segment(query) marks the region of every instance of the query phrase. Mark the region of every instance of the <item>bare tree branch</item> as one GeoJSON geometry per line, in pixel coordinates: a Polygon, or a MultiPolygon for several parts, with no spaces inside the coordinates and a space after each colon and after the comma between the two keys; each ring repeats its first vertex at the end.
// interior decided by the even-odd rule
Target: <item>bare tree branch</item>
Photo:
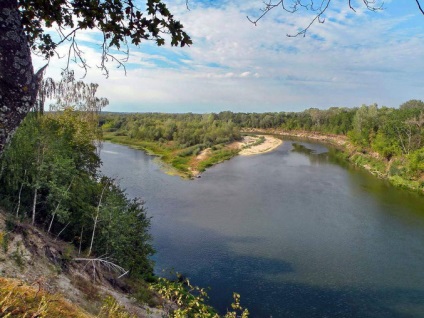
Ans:
{"type": "Polygon", "coordinates": [[[119,274],[121,274],[117,277],[120,278],[128,274],[130,272],[129,271],[111,261],[106,257],[100,257],[96,258],[74,258],[73,261],[80,262],[87,262],[86,266],[90,264],[92,265],[93,269],[93,276],[95,281],[96,273],[96,264],[102,265],[103,266],[110,271],[112,271],[119,274]]]}
{"type": "Polygon", "coordinates": [[[294,35],[287,34],[288,37],[296,37],[300,35],[301,35],[305,36],[310,27],[318,20],[319,23],[324,23],[325,21],[325,19],[321,20],[321,17],[328,8],[331,1],[332,0],[327,0],[327,2],[324,8],[319,10],[319,12],[311,21],[308,26],[294,35]]]}
{"type": "Polygon", "coordinates": [[[420,3],[419,0],[416,0],[416,2],[418,6],[419,9],[424,16],[424,12],[423,8],[422,8],[420,3]]]}
{"type": "MultiPolygon", "coordinates": [[[[296,37],[300,35],[305,36],[306,33],[315,22],[324,23],[325,21],[324,15],[328,9],[332,1],[333,0],[323,0],[319,1],[309,0],[293,0],[290,2],[287,0],[279,0],[273,3],[273,0],[269,0],[268,2],[264,2],[264,7],[260,9],[261,13],[256,19],[252,19],[248,15],[247,18],[250,22],[256,26],[258,22],[272,10],[276,8],[281,6],[283,10],[289,13],[293,13],[297,12],[302,9],[315,13],[313,17],[306,27],[302,28],[301,30],[294,34],[287,34],[288,37],[296,37]],[[288,1],[291,4],[287,4],[288,1]]],[[[380,6],[376,2],[380,0],[362,0],[363,3],[367,10],[375,12],[383,9],[383,1],[380,6]]],[[[355,12],[356,11],[352,4],[352,0],[347,0],[348,5],[351,10],[355,12]]],[[[415,1],[419,4],[418,0],[415,1]]]]}

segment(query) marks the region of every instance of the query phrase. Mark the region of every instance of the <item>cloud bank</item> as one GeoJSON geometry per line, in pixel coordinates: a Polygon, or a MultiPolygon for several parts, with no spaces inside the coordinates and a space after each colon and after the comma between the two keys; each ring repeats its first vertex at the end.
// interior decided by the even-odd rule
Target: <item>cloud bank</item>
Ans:
{"type": "MultiPolygon", "coordinates": [[[[185,0],[166,1],[192,37],[195,44],[187,48],[155,47],[153,43],[144,43],[139,47],[131,47],[126,77],[122,69],[116,69],[116,65],[110,64],[110,76],[107,80],[95,67],[100,63],[98,49],[98,33],[85,31],[80,38],[81,44],[91,68],[85,80],[100,83],[99,95],[110,99],[109,111],[149,112],[215,112],[226,110],[249,112],[280,111],[297,111],[312,107],[323,108],[334,106],[353,107],[376,102],[380,105],[397,106],[408,99],[424,99],[424,40],[424,17],[420,16],[413,2],[398,4],[386,1],[385,10],[376,13],[365,10],[360,4],[356,3],[356,13],[349,9],[345,1],[335,2],[326,15],[325,23],[315,23],[304,37],[287,38],[286,34],[293,34],[310,23],[312,16],[306,13],[289,14],[278,7],[255,26],[248,21],[246,16],[258,15],[261,1],[190,1],[190,10],[186,9],[185,0]]],[[[57,77],[64,64],[64,60],[55,60],[50,63],[48,76],[57,77]]],[[[36,60],[35,65],[40,66],[42,61],[36,60]]]]}

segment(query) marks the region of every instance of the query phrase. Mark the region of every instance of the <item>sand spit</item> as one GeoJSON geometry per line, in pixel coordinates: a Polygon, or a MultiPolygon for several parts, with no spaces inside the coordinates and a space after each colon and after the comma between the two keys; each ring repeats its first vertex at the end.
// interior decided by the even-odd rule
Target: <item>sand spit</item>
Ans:
{"type": "Polygon", "coordinates": [[[242,142],[237,142],[238,148],[242,150],[238,153],[245,156],[265,153],[271,151],[275,149],[283,143],[282,140],[272,136],[266,135],[258,135],[256,136],[244,136],[242,142]],[[257,143],[262,136],[265,140],[261,143],[255,146],[256,141],[257,143]]]}

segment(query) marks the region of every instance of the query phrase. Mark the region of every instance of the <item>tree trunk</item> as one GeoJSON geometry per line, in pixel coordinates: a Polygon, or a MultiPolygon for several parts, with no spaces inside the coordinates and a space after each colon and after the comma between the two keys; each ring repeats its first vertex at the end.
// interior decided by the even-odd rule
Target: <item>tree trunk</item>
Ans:
{"type": "Polygon", "coordinates": [[[91,254],[94,241],[96,228],[99,221],[100,208],[101,206],[104,193],[105,190],[108,185],[107,183],[103,188],[101,194],[98,205],[96,210],[96,214],[94,218],[94,224],[93,229],[90,246],[89,249],[87,256],[90,256],[91,254]]]}
{"type": "Polygon", "coordinates": [[[0,102],[0,156],[1,156],[7,143],[21,122],[25,117],[33,106],[36,100],[38,85],[45,67],[34,75],[30,49],[21,22],[21,18],[18,9],[18,4],[17,0],[1,0],[0,3],[0,102]]]}
{"type": "Polygon", "coordinates": [[[71,222],[68,222],[65,226],[58,234],[56,237],[55,241],[57,241],[57,240],[61,234],[68,226],[71,222]]]}
{"type": "Polygon", "coordinates": [[[20,209],[21,201],[21,195],[22,191],[25,181],[27,170],[25,170],[24,177],[24,179],[21,184],[18,195],[18,201],[16,213],[16,218],[18,218],[20,209]]]}
{"type": "MultiPolygon", "coordinates": [[[[48,232],[49,234],[54,220],[55,216],[56,215],[61,203],[62,199],[60,199],[53,213],[51,221],[48,228],[48,232]]],[[[76,176],[74,176],[71,181],[65,193],[68,193],[71,187],[73,181],[75,177],[76,176]]]]}
{"type": "Polygon", "coordinates": [[[83,236],[83,231],[84,227],[82,226],[80,237],[79,242],[79,248],[78,255],[82,254],[81,253],[81,251],[83,236]]]}
{"type": "Polygon", "coordinates": [[[37,200],[37,196],[38,188],[35,188],[34,193],[33,199],[32,216],[32,225],[36,224],[35,223],[36,208],[37,200]]]}

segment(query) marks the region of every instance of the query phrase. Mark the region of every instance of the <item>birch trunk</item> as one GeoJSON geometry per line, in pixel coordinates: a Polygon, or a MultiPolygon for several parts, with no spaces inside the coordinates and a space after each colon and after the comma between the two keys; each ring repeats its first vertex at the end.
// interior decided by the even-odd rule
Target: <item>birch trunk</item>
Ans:
{"type": "MultiPolygon", "coordinates": [[[[49,234],[54,220],[55,216],[56,215],[61,203],[62,199],[60,199],[58,203],[52,216],[52,218],[48,228],[48,232],[49,234]]],[[[73,177],[65,193],[65,194],[69,192],[70,188],[75,177],[73,177]]]]}
{"type": "Polygon", "coordinates": [[[36,208],[37,200],[37,196],[38,188],[35,188],[34,193],[33,201],[32,214],[32,225],[36,224],[35,223],[36,208]]]}
{"type": "Polygon", "coordinates": [[[24,177],[24,179],[21,184],[18,195],[18,203],[16,212],[16,216],[18,219],[20,209],[21,199],[21,195],[25,180],[26,176],[27,170],[25,170],[24,177]]]}
{"type": "Polygon", "coordinates": [[[89,257],[91,255],[93,243],[94,241],[96,228],[99,220],[100,209],[104,193],[105,190],[108,185],[107,183],[103,188],[101,194],[98,205],[96,210],[96,214],[94,220],[94,224],[93,229],[92,236],[89,249],[87,256],[89,257]]]}

